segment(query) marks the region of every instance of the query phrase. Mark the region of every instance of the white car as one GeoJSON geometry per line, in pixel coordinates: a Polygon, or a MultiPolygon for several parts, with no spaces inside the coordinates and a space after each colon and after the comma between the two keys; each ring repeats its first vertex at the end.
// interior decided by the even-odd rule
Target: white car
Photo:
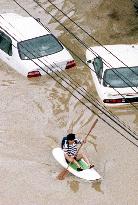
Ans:
{"type": "Polygon", "coordinates": [[[17,14],[11,13],[0,14],[0,59],[2,60],[17,71],[25,76],[30,77],[35,77],[45,75],[47,71],[48,73],[62,70],[71,68],[75,66],[76,64],[74,60],[70,54],[67,50],[56,38],[56,37],[51,34],[49,30],[43,27],[38,21],[31,17],[24,17],[17,14]]]}
{"type": "Polygon", "coordinates": [[[88,65],[90,68],[94,83],[98,94],[103,103],[108,106],[123,105],[129,104],[132,103],[138,103],[138,49],[138,45],[107,45],[103,47],[102,46],[98,46],[92,47],[86,50],[86,61],[88,65]]]}

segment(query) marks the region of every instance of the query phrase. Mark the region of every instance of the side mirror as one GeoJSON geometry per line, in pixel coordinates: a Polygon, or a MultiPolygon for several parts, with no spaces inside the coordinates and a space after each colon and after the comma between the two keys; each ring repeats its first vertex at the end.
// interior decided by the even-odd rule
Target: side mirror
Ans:
{"type": "Polygon", "coordinates": [[[88,60],[87,63],[92,63],[92,60],[88,60]]]}
{"type": "Polygon", "coordinates": [[[36,18],[35,20],[39,23],[40,23],[40,18],[36,18]]]}

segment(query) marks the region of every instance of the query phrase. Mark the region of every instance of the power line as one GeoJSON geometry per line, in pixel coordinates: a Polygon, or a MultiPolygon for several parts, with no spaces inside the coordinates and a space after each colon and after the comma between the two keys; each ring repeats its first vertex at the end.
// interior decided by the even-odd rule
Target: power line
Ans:
{"type": "MultiPolygon", "coordinates": [[[[27,12],[26,9],[25,11],[27,12]]],[[[30,15],[29,12],[28,14],[30,15]]],[[[24,8],[23,7],[23,9],[24,9],[24,8]]]]}
{"type": "MultiPolygon", "coordinates": [[[[136,76],[138,76],[138,74],[136,73],[128,66],[120,59],[109,50],[97,40],[96,39],[95,37],[94,37],[85,30],[78,24],[74,21],[65,13],[60,9],[52,2],[50,1],[52,0],[48,0],[48,3],[49,1],[51,5],[52,5],[65,16],[73,23],[85,33],[90,37],[97,43],[101,46],[113,56],[125,66],[130,69],[133,73],[135,73],[136,76]]],[[[36,3],[38,2],[36,0],[32,0],[36,3]]]]}
{"type": "MultiPolygon", "coordinates": [[[[48,0],[51,4],[52,5],[65,16],[78,27],[82,30],[88,35],[100,45],[109,53],[116,58],[127,67],[134,73],[138,76],[138,74],[136,73],[122,61],[109,50],[98,41],[92,36],[87,32],[80,26],[67,15],[53,3],[49,0],[48,0]]],[[[71,32],[70,32],[68,28],[68,32],[72,34],[73,34],[74,37],[82,44],[90,51],[96,56],[97,55],[99,56],[96,52],[92,50],[92,48],[87,47],[87,45],[83,42],[71,32]]],[[[42,8],[46,11],[42,5],[35,0],[33,0],[34,2],[38,4],[42,8]]],[[[104,61],[104,62],[108,64],[108,67],[112,67],[112,66],[101,57],[104,61]]],[[[126,83],[126,81],[125,81],[119,76],[117,77],[119,77],[128,85],[130,84],[126,83]]],[[[136,92],[132,86],[130,87],[136,92]]],[[[129,81],[129,79],[126,79],[131,83],[133,83],[129,81]]],[[[60,25],[62,25],[63,27],[63,25],[61,22],[60,25]]],[[[55,17],[54,19],[57,21],[57,20],[55,17]]],[[[64,27],[65,29],[67,28],[65,27],[64,27]]],[[[123,74],[122,76],[124,77],[123,74]]],[[[49,13],[48,11],[47,13],[49,13]]],[[[59,21],[57,22],[59,23],[59,21]]],[[[135,85],[134,86],[135,88],[135,85]]]]}
{"type": "MultiPolygon", "coordinates": [[[[49,12],[47,11],[46,10],[40,3],[36,2],[33,0],[37,5],[38,5],[46,12],[53,18],[61,25],[75,38],[79,41],[81,45],[83,44],[88,50],[93,52],[95,56],[96,54],[96,56],[99,55],[95,53],[97,52],[94,52],[91,48],[87,47],[87,45],[83,42],[76,36],[75,35],[74,33],[73,33],[68,29],[57,19],[49,12]]],[[[112,88],[121,96],[126,99],[127,102],[129,103],[134,107],[136,108],[134,109],[138,110],[137,107],[136,107],[130,102],[129,101],[129,99],[124,97],[121,93],[109,84],[111,88],[112,88]]],[[[119,76],[118,76],[114,70],[112,70],[115,74],[116,75],[124,81],[127,85],[130,85],[125,81],[123,80],[126,78],[123,76],[124,78],[123,79],[119,76]]],[[[137,92],[132,86],[131,89],[135,91],[137,94],[137,92]]],[[[95,71],[88,66],[94,73],[95,71]]],[[[12,0],[14,1],[19,5],[16,1],[17,0],[12,0]]],[[[23,10],[25,8],[21,7],[21,4],[20,6],[23,10]]],[[[127,80],[131,83],[128,78],[127,80]]],[[[110,64],[106,62],[108,65],[110,64]]],[[[112,67],[111,64],[110,66],[112,67]]]]}
{"type": "MultiPolygon", "coordinates": [[[[116,119],[115,116],[114,117],[112,113],[111,113],[107,110],[106,110],[101,106],[99,101],[96,99],[96,102],[95,101],[94,97],[92,96],[93,102],[94,104],[95,102],[98,107],[99,105],[99,109],[110,118],[110,114],[112,114],[112,117],[116,120],[118,121],[120,119],[116,119]],[[102,110],[104,109],[104,111],[102,110]]],[[[71,85],[75,86],[74,85],[76,86],[75,84],[72,84],[71,79],[72,80],[73,80],[73,83],[74,81],[77,85],[78,86],[81,86],[68,75],[66,74],[68,73],[64,73],[69,77],[70,77],[71,80],[68,79],[67,79],[65,75],[62,74],[64,78],[65,77],[68,81],[69,80],[69,81],[71,84],[71,85]]],[[[132,132],[129,126],[128,128],[124,123],[119,121],[121,123],[126,127],[127,127],[127,129],[131,132],[132,132]]],[[[79,88],[80,91],[83,92],[81,88],[80,87],[71,87],[74,89],[78,89],[79,88]]],[[[87,93],[83,93],[86,95],[90,98],[90,96],[88,95],[86,90],[84,88],[83,90],[87,93]]],[[[8,23],[10,25],[15,29],[16,28],[11,25],[13,24],[8,23]]],[[[136,135],[136,133],[134,132],[132,133],[136,135]]],[[[3,16],[2,18],[6,21],[3,16]]],[[[59,65],[54,64],[57,66],[59,65]]],[[[22,40],[21,38],[20,41],[22,40]]],[[[17,39],[16,40],[17,42],[17,39]]]]}
{"type": "MultiPolygon", "coordinates": [[[[53,78],[54,77],[50,75],[50,76],[54,79],[61,85],[67,90],[75,97],[83,104],[96,114],[98,116],[99,116],[100,120],[101,119],[114,129],[118,132],[127,139],[125,136],[126,135],[122,135],[122,133],[121,133],[114,127],[109,123],[106,121],[100,116],[96,113],[95,112],[94,110],[93,110],[89,107],[83,102],[78,98],[75,96],[74,95],[72,92],[63,85],[62,85],[63,84],[59,82],[54,78],[53,78]]],[[[81,94],[79,90],[79,92],[77,91],[81,96],[83,96],[86,100],[92,104],[92,102],[84,96],[82,94],[82,92],[81,94]]],[[[62,76],[57,75],[58,74],[54,72],[59,78],[65,82],[69,85],[68,82],[67,82],[62,78],[60,77],[62,76]]],[[[44,69],[37,64],[37,66],[38,66],[43,70],[45,71],[43,72],[45,72],[49,75],[49,73],[44,70],[44,69]]],[[[13,38],[17,41],[14,37],[10,36],[13,38]]],[[[127,133],[129,132],[125,130],[127,133]]],[[[94,106],[96,107],[95,104],[94,106]]],[[[128,140],[130,141],[129,138],[128,140]]]]}
{"type": "MultiPolygon", "coordinates": [[[[40,3],[33,1],[38,5],[45,11],[50,15],[53,17],[51,18],[53,18],[61,25],[71,34],[81,43],[82,46],[82,44],[91,51],[93,50],[89,48],[88,48],[86,44],[83,42],[71,32],[58,20],[50,13],[45,10],[41,5],[40,3]]],[[[127,102],[133,106],[137,111],[138,109],[134,104],[130,102],[128,98],[126,98],[117,90],[108,83],[112,89],[113,88],[121,97],[122,95],[122,99],[123,97],[126,101],[127,102]]],[[[12,0],[15,2],[24,10],[28,13],[28,15],[32,16],[33,15],[29,15],[31,14],[25,9],[15,0],[12,0]]],[[[85,65],[87,65],[92,71],[96,73],[95,70],[91,69],[85,62],[85,65]]],[[[120,78],[120,76],[117,75],[114,71],[113,69],[113,71],[115,74],[116,75],[120,78]]],[[[121,78],[126,84],[127,84],[124,80],[124,79],[121,78]]],[[[134,89],[134,88],[131,87],[133,91],[134,90],[136,92],[134,89]]],[[[84,61],[80,60],[83,62],[84,64],[84,61]]],[[[75,56],[77,56],[76,53],[75,56]]],[[[105,79],[104,82],[106,82],[105,79]]],[[[68,48],[67,45],[66,47],[68,48]]],[[[73,53],[72,50],[71,52],[73,53]]],[[[94,50],[93,52],[95,53],[94,50]]],[[[97,53],[96,55],[98,55],[97,53]]],[[[101,79],[103,79],[102,77],[101,79]]]]}
{"type": "MultiPolygon", "coordinates": [[[[96,102],[95,101],[95,99],[93,100],[94,104],[95,102],[97,106],[101,107],[99,108],[101,112],[102,112],[108,117],[111,119],[111,116],[110,115],[111,114],[113,118],[115,118],[116,121],[115,115],[114,117],[111,113],[110,114],[109,112],[108,110],[107,112],[107,108],[105,111],[105,108],[102,107],[100,103],[100,101],[99,103],[97,99],[96,98],[96,102]],[[97,105],[97,102],[99,104],[97,105]],[[104,110],[104,111],[102,110],[103,108],[104,110]],[[109,114],[108,116],[108,112],[109,113],[109,114]]],[[[132,133],[132,129],[131,131],[130,127],[127,127],[127,129],[132,133]]],[[[8,22],[8,24],[10,24],[14,29],[16,28],[12,26],[13,25],[8,22]]],[[[127,126],[125,124],[121,122],[125,127],[127,126]]],[[[0,16],[5,20],[6,21],[4,18],[5,17],[0,16]]],[[[120,123],[120,121],[121,120],[117,119],[117,122],[119,120],[120,123]]],[[[135,134],[136,136],[136,134],[134,131],[133,134],[135,134]]],[[[92,95],[92,100],[94,97],[92,95]]],[[[22,35],[21,32],[20,34],[22,35]]],[[[21,38],[20,41],[22,40],[21,38]]],[[[57,66],[56,63],[55,65],[57,66]]],[[[68,76],[71,78],[69,75],[68,76]]],[[[71,82],[69,79],[68,80],[71,82]]],[[[75,80],[74,82],[76,83],[75,80]]],[[[80,86],[79,83],[78,85],[80,86]]],[[[87,92],[86,89],[85,91],[87,92]]],[[[75,87],[74,89],[76,89],[75,87]]],[[[89,95],[88,97],[90,97],[89,95]]]]}

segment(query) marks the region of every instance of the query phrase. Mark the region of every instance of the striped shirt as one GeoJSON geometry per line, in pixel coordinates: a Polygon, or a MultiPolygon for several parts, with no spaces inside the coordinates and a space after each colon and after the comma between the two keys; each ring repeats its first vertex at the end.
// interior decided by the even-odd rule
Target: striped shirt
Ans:
{"type": "Polygon", "coordinates": [[[76,137],[73,144],[69,144],[67,140],[65,140],[65,142],[63,146],[63,149],[64,153],[68,155],[68,156],[72,156],[76,155],[77,151],[77,144],[81,144],[82,142],[83,141],[77,138],[76,137]]]}

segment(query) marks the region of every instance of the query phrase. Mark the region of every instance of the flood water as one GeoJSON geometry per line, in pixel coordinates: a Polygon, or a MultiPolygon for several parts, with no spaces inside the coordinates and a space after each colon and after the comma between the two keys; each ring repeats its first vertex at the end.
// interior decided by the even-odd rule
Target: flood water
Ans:
{"type": "MultiPolygon", "coordinates": [[[[50,205],[74,204],[78,205],[82,204],[93,205],[138,205],[138,153],[137,140],[124,131],[90,103],[81,96],[77,94],[77,90],[69,89],[70,85],[65,86],[69,91],[62,87],[59,83],[64,85],[64,81],[54,76],[55,80],[49,76],[44,76],[38,79],[27,79],[5,64],[0,61],[0,136],[0,205],[50,205]],[[62,182],[56,178],[62,169],[52,156],[52,149],[60,145],[61,138],[71,131],[75,133],[82,139],[86,136],[96,117],[92,110],[109,123],[109,125],[104,121],[99,118],[98,122],[92,133],[89,135],[88,142],[83,148],[89,158],[95,165],[96,169],[102,177],[101,182],[88,182],[81,180],[70,174],[62,182]],[[84,104],[77,99],[73,95],[79,98],[84,104]],[[118,131],[116,131],[111,127],[115,127],[118,131]]],[[[128,0],[69,0],[52,0],[51,3],[46,0],[18,0],[19,5],[12,0],[0,0],[0,13],[9,12],[18,13],[28,17],[28,15],[23,8],[36,18],[40,18],[41,22],[46,26],[64,43],[66,47],[72,51],[77,64],[76,69],[67,72],[67,76],[72,78],[79,85],[78,89],[83,88],[84,96],[87,95],[86,91],[99,100],[89,69],[83,62],[85,59],[86,46],[98,45],[99,42],[104,45],[109,44],[134,44],[138,43],[138,17],[133,7],[132,1],[128,0]],[[73,21],[69,20],[62,12],[66,13],[73,21]],[[51,4],[55,4],[60,10],[58,10],[51,4]],[[79,43],[75,37],[81,40],[79,43]],[[53,15],[58,21],[54,20],[53,15]]],[[[110,108],[110,110],[117,118],[134,132],[138,134],[138,106],[127,106],[129,107],[110,108]]]]}

